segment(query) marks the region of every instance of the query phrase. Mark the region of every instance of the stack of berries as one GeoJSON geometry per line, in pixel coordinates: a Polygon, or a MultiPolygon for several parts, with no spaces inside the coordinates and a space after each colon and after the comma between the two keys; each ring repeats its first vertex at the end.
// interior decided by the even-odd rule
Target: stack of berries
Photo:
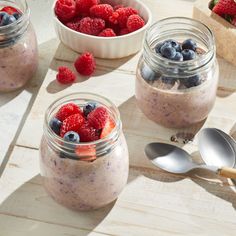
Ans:
{"type": "Polygon", "coordinates": [[[234,0],[213,0],[210,5],[210,9],[215,13],[219,15],[236,27],[236,1],[234,0]]]}
{"type": "Polygon", "coordinates": [[[145,22],[139,14],[137,10],[131,7],[127,7],[120,5],[112,6],[108,4],[100,4],[99,0],[57,0],[55,7],[55,13],[59,20],[68,27],[73,30],[79,32],[90,35],[102,37],[112,37],[124,35],[135,31],[141,28],[145,25],[145,22]]]}

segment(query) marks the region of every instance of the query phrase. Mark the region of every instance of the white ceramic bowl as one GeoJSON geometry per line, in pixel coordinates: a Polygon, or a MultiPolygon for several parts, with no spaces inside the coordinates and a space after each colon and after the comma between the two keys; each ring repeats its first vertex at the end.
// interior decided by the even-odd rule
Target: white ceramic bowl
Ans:
{"type": "Polygon", "coordinates": [[[117,37],[109,37],[111,38],[93,36],[74,31],[62,24],[55,15],[54,10],[54,3],[53,8],[53,19],[56,32],[59,38],[62,42],[73,50],[79,52],[83,52],[87,51],[92,52],[95,57],[106,58],[120,58],[128,56],[133,54],[137,52],[142,48],[143,42],[144,37],[146,29],[150,26],[152,19],[151,12],[143,3],[138,0],[102,0],[101,3],[108,3],[112,5],[122,4],[128,6],[135,8],[139,12],[140,16],[144,19],[146,23],[145,26],[138,30],[129,34],[117,37]]]}

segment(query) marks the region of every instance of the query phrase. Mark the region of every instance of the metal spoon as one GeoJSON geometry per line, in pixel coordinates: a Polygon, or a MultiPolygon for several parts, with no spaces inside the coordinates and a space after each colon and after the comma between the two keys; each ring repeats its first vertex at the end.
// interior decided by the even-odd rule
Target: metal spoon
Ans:
{"type": "MultiPolygon", "coordinates": [[[[145,148],[145,154],[154,165],[169,172],[178,174],[182,173],[186,173],[194,169],[206,169],[217,173],[222,176],[232,178],[236,178],[236,169],[225,167],[220,168],[216,166],[199,165],[199,164],[193,162],[191,155],[184,150],[178,147],[169,144],[161,143],[149,143],[145,148]]],[[[226,148],[226,153],[231,155],[230,159],[235,157],[231,147],[227,145],[226,148]]]]}

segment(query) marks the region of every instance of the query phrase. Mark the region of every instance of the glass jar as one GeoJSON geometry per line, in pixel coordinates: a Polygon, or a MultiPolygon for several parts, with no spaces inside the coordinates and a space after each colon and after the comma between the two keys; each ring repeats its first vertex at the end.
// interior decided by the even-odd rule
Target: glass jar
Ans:
{"type": "Polygon", "coordinates": [[[172,18],[167,18],[152,25],[147,32],[144,44],[144,49],[141,57],[139,61],[136,73],[135,94],[138,106],[149,119],[157,123],[166,127],[170,127],[178,128],[187,127],[202,121],[206,119],[214,104],[216,96],[218,82],[219,72],[218,64],[216,58],[216,51],[214,37],[209,28],[200,22],[189,18],[176,17],[172,18]],[[170,39],[172,39],[180,43],[187,39],[193,39],[197,44],[197,51],[198,56],[195,59],[181,62],[170,60],[155,52],[155,49],[158,44],[170,39]]]}
{"type": "Polygon", "coordinates": [[[91,93],[76,93],[61,98],[53,103],[48,109],[45,116],[44,127],[44,134],[42,138],[40,149],[40,167],[44,185],[49,195],[59,203],[74,210],[90,210],[102,207],[115,200],[127,182],[129,166],[128,150],[125,138],[122,131],[122,125],[119,112],[115,105],[105,98],[91,93]],[[107,108],[116,125],[110,134],[106,137],[93,142],[87,142],[76,144],[67,143],[53,132],[49,125],[51,119],[62,105],[71,102],[75,103],[82,107],[87,103],[92,101],[107,108]],[[88,161],[94,159],[94,154],[97,158],[93,161],[88,161]]]}
{"type": "Polygon", "coordinates": [[[4,26],[0,26],[0,91],[3,92],[13,91],[20,88],[25,85],[28,80],[32,78],[37,69],[38,61],[37,43],[35,33],[29,19],[30,15],[30,11],[27,4],[26,0],[17,0],[13,1],[0,1],[0,7],[11,6],[19,10],[23,15],[16,21],[9,25],[4,26]]]}

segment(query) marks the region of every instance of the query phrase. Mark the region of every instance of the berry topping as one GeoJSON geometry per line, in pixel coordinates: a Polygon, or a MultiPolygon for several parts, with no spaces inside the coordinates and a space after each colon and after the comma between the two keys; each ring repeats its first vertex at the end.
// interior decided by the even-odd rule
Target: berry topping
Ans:
{"type": "Polygon", "coordinates": [[[176,80],[175,78],[168,77],[164,76],[163,75],[161,79],[163,83],[168,84],[174,84],[176,80]]]}
{"type": "Polygon", "coordinates": [[[84,146],[80,146],[76,147],[75,153],[76,153],[79,158],[79,160],[84,161],[92,161],[96,160],[96,149],[94,145],[88,145],[84,146]]]}
{"type": "Polygon", "coordinates": [[[68,103],[64,105],[57,111],[56,116],[55,116],[58,120],[63,121],[70,116],[76,114],[78,114],[82,115],[82,112],[79,106],[73,103],[68,103]]]}
{"type": "Polygon", "coordinates": [[[195,52],[192,50],[188,49],[184,49],[182,52],[183,58],[185,60],[191,60],[195,58],[196,56],[195,52]]]}
{"type": "Polygon", "coordinates": [[[10,15],[14,14],[15,13],[20,13],[16,8],[9,6],[5,6],[7,7],[4,7],[0,10],[7,13],[10,15]]]}
{"type": "Polygon", "coordinates": [[[69,68],[62,66],[58,68],[58,73],[56,77],[57,81],[62,84],[68,84],[72,83],[76,80],[76,76],[69,68]]]}
{"type": "Polygon", "coordinates": [[[103,128],[101,133],[100,138],[103,138],[107,136],[111,133],[115,126],[115,123],[113,119],[109,118],[107,122],[106,123],[105,127],[103,128]]]}
{"type": "Polygon", "coordinates": [[[174,49],[178,52],[181,52],[181,47],[179,43],[174,40],[170,39],[172,40],[167,40],[166,43],[170,43],[173,48],[176,48],[174,49]]]}
{"type": "Polygon", "coordinates": [[[116,35],[114,31],[112,30],[114,29],[108,28],[104,29],[98,36],[105,37],[115,37],[116,35]]]}
{"type": "Polygon", "coordinates": [[[88,76],[92,75],[94,71],[96,66],[95,61],[95,60],[92,54],[88,52],[86,52],[79,57],[78,57],[74,64],[75,67],[78,73],[82,74],[80,75],[88,76]]]}
{"type": "Polygon", "coordinates": [[[166,43],[164,42],[160,42],[162,43],[158,43],[155,47],[155,52],[161,54],[161,47],[166,43]]]}
{"type": "Polygon", "coordinates": [[[93,18],[93,19],[89,17],[85,17],[80,21],[79,30],[82,34],[83,33],[91,35],[98,35],[105,27],[105,21],[103,19],[97,18],[93,18]]]}
{"type": "Polygon", "coordinates": [[[184,79],[184,85],[188,88],[197,86],[201,84],[200,76],[198,75],[197,75],[184,79]]]}
{"type": "Polygon", "coordinates": [[[80,22],[80,18],[76,18],[78,19],[74,19],[74,20],[67,23],[66,24],[67,27],[75,31],[79,31],[80,22]]]}
{"type": "Polygon", "coordinates": [[[104,107],[97,107],[96,109],[91,112],[88,116],[88,121],[90,125],[96,129],[100,129],[104,128],[109,117],[109,114],[106,108],[104,107]]]}
{"type": "Polygon", "coordinates": [[[158,79],[159,77],[157,75],[149,66],[145,65],[144,65],[141,70],[142,78],[143,78],[147,81],[151,81],[150,82],[158,79]]]}
{"type": "Polygon", "coordinates": [[[63,137],[64,137],[65,134],[69,131],[73,131],[77,132],[82,125],[83,125],[85,121],[84,117],[80,114],[75,114],[73,115],[72,115],[68,117],[63,121],[60,132],[60,136],[63,137]]]}
{"type": "Polygon", "coordinates": [[[133,32],[143,27],[145,24],[144,20],[138,15],[132,15],[128,17],[127,23],[127,27],[130,32],[133,32]]]}
{"type": "Polygon", "coordinates": [[[22,14],[18,12],[16,12],[12,14],[15,18],[17,21],[22,15],[22,14]]]}
{"type": "Polygon", "coordinates": [[[176,54],[174,58],[171,60],[178,61],[183,61],[183,57],[182,53],[178,52],[176,52],[176,54]]]}
{"type": "Polygon", "coordinates": [[[70,131],[66,133],[65,134],[63,138],[65,141],[69,142],[78,143],[80,142],[80,138],[79,134],[73,131],[70,131]]]}
{"type": "Polygon", "coordinates": [[[60,134],[60,130],[62,123],[60,120],[54,117],[55,118],[52,118],[49,124],[49,125],[54,132],[58,135],[60,134]]]}
{"type": "Polygon", "coordinates": [[[67,22],[73,19],[76,15],[76,8],[75,1],[73,0],[57,0],[56,4],[55,5],[55,13],[58,18],[63,22],[67,22]]]}
{"type": "Polygon", "coordinates": [[[16,18],[12,15],[7,14],[9,13],[4,12],[0,12],[0,20],[1,18],[0,22],[0,26],[3,26],[8,25],[16,21],[16,18]]]}
{"type": "Polygon", "coordinates": [[[182,44],[182,49],[184,50],[185,49],[189,49],[193,51],[196,51],[197,46],[196,42],[191,39],[189,39],[185,40],[182,44]]]}
{"type": "Polygon", "coordinates": [[[87,103],[83,108],[83,112],[86,117],[88,116],[88,114],[96,108],[97,104],[93,102],[89,102],[91,103],[87,103]]]}
{"type": "Polygon", "coordinates": [[[217,14],[220,15],[229,14],[227,15],[232,15],[232,16],[236,15],[236,2],[233,0],[219,0],[217,4],[213,7],[212,11],[217,14]]]}
{"type": "Polygon", "coordinates": [[[89,9],[93,6],[98,4],[100,2],[97,0],[76,0],[76,7],[77,11],[80,15],[87,16],[88,16],[89,12],[89,9]]]}
{"type": "Polygon", "coordinates": [[[108,20],[109,18],[113,13],[113,7],[111,5],[107,4],[100,4],[98,5],[94,5],[94,6],[90,8],[90,15],[93,17],[102,18],[100,19],[108,20]]]}
{"type": "Polygon", "coordinates": [[[80,128],[78,131],[79,134],[81,139],[81,142],[88,142],[95,141],[99,139],[100,132],[97,132],[99,131],[95,129],[87,122],[85,122],[80,128]]]}
{"type": "Polygon", "coordinates": [[[173,59],[175,57],[176,53],[175,47],[174,49],[170,43],[165,43],[161,48],[161,50],[160,48],[161,54],[162,56],[167,58],[169,59],[173,59]]]}

